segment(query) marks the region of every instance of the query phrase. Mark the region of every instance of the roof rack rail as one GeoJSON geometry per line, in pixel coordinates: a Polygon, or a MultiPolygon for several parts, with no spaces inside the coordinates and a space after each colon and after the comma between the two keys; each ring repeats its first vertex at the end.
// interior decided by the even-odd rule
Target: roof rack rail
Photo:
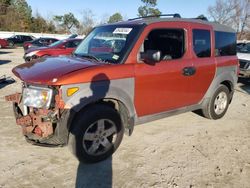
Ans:
{"type": "Polygon", "coordinates": [[[140,17],[129,19],[129,21],[141,19],[145,18],[149,18],[162,17],[170,17],[177,18],[181,18],[180,14],[176,13],[172,14],[167,14],[153,15],[140,17]]]}

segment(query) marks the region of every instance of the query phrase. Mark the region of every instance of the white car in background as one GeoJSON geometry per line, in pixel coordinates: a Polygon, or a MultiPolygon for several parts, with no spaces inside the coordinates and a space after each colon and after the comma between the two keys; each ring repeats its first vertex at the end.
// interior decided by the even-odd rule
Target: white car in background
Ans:
{"type": "Polygon", "coordinates": [[[249,42],[245,44],[244,44],[242,48],[238,49],[238,51],[237,55],[239,60],[240,66],[240,70],[239,77],[250,78],[250,42],[249,42]]]}

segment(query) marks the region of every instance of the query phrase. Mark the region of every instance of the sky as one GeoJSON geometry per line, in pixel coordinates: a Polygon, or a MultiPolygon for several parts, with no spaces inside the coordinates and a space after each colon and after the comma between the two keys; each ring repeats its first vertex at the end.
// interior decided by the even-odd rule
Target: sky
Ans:
{"type": "MultiPolygon", "coordinates": [[[[28,4],[32,7],[33,12],[34,16],[38,11],[44,18],[49,19],[53,17],[53,15],[62,15],[71,12],[81,21],[81,11],[89,9],[94,13],[94,20],[97,22],[104,20],[116,12],[120,12],[126,19],[138,17],[137,14],[138,14],[137,9],[142,4],[141,0],[26,0],[28,4]]],[[[179,13],[183,17],[195,17],[201,14],[207,15],[207,10],[208,6],[214,5],[216,0],[157,0],[157,8],[164,14],[175,13],[179,13]]]]}

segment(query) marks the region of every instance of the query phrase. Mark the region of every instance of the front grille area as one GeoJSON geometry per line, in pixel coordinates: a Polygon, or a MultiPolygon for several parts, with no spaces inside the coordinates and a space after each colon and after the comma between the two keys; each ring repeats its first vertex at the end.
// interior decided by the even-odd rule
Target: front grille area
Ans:
{"type": "Polygon", "coordinates": [[[250,62],[245,60],[239,60],[241,70],[242,69],[248,69],[249,65],[250,67],[250,62]]]}

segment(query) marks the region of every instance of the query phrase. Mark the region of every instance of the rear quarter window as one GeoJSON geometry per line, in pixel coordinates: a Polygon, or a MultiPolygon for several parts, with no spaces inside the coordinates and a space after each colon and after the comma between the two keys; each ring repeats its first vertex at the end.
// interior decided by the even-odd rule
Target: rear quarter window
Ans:
{"type": "Polygon", "coordinates": [[[211,55],[211,41],[210,32],[209,30],[197,29],[193,29],[193,49],[195,53],[198,58],[210,57],[211,55]]]}
{"type": "Polygon", "coordinates": [[[229,56],[236,55],[236,34],[234,33],[225,32],[215,31],[215,55],[218,56],[229,56]]]}

